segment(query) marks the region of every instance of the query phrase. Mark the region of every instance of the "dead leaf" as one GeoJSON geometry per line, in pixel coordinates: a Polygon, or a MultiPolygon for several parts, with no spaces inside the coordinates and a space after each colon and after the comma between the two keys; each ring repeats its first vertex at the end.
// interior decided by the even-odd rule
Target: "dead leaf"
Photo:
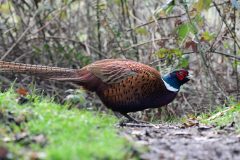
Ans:
{"type": "Polygon", "coordinates": [[[42,134],[37,135],[32,137],[31,138],[32,141],[41,145],[45,145],[47,142],[47,138],[42,134]]]}
{"type": "Polygon", "coordinates": [[[184,122],[182,127],[180,128],[186,128],[195,126],[199,126],[199,121],[194,117],[195,118],[190,118],[185,121],[187,122],[184,122]]]}
{"type": "Polygon", "coordinates": [[[28,93],[27,89],[26,89],[22,87],[21,87],[17,89],[16,88],[16,93],[17,93],[22,96],[26,96],[28,93]]]}
{"type": "Polygon", "coordinates": [[[18,142],[23,140],[29,136],[30,135],[26,132],[22,132],[15,135],[15,141],[17,141],[18,142]]]}
{"type": "Polygon", "coordinates": [[[195,42],[191,40],[191,41],[186,42],[185,44],[185,48],[187,48],[187,49],[191,47],[191,48],[193,52],[197,52],[197,43],[195,43],[195,42]]]}
{"type": "Polygon", "coordinates": [[[4,160],[7,159],[8,151],[8,149],[2,146],[0,146],[0,160],[4,160]]]}
{"type": "Polygon", "coordinates": [[[31,152],[30,155],[30,159],[33,160],[46,159],[46,153],[42,152],[31,152]]]}

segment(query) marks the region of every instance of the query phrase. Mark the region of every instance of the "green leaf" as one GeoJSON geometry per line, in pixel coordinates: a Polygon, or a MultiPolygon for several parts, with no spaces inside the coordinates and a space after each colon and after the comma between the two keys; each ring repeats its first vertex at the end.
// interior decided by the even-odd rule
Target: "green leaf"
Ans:
{"type": "Polygon", "coordinates": [[[198,23],[198,25],[203,27],[204,23],[204,21],[203,17],[199,14],[198,14],[192,19],[197,25],[198,23]]]}
{"type": "Polygon", "coordinates": [[[12,6],[12,3],[8,1],[4,2],[4,1],[0,3],[0,13],[5,14],[9,14],[11,10],[12,6]]]}
{"type": "Polygon", "coordinates": [[[188,67],[189,63],[188,59],[184,58],[181,58],[180,61],[179,65],[181,68],[185,68],[188,67]]]}
{"type": "Polygon", "coordinates": [[[44,44],[43,47],[44,50],[49,51],[50,50],[50,46],[48,44],[44,44]]]}
{"type": "Polygon", "coordinates": [[[154,53],[160,58],[164,58],[167,52],[167,49],[163,48],[160,49],[156,52],[154,53]]]}
{"type": "Polygon", "coordinates": [[[97,4],[96,8],[97,7],[98,10],[99,8],[99,11],[103,11],[107,9],[107,4],[104,2],[99,2],[101,3],[97,4]]]}
{"type": "Polygon", "coordinates": [[[174,5],[170,5],[164,10],[167,15],[171,13],[174,7],[174,5]]]}
{"type": "Polygon", "coordinates": [[[179,49],[172,49],[162,48],[160,49],[156,52],[155,53],[159,58],[163,58],[167,57],[170,58],[174,55],[178,57],[180,57],[182,55],[182,51],[179,49]]]}
{"type": "Polygon", "coordinates": [[[182,56],[182,51],[179,49],[173,49],[172,52],[177,56],[182,56]]]}
{"type": "Polygon", "coordinates": [[[167,15],[172,12],[173,9],[175,5],[175,0],[168,0],[164,5],[160,7],[155,10],[154,14],[157,18],[161,16],[162,15],[167,15]]]}
{"type": "Polygon", "coordinates": [[[189,31],[188,26],[187,24],[183,24],[179,26],[177,30],[179,40],[182,41],[185,39],[189,31]]]}
{"type": "Polygon", "coordinates": [[[38,47],[34,45],[32,45],[33,50],[36,54],[40,54],[41,53],[41,49],[38,47]]]}
{"type": "Polygon", "coordinates": [[[180,43],[183,43],[188,35],[190,34],[188,33],[193,33],[193,34],[197,32],[197,28],[194,26],[189,23],[191,22],[186,22],[188,23],[181,24],[181,25],[177,27],[178,41],[179,39],[180,43]]]}
{"type": "Polygon", "coordinates": [[[114,3],[119,6],[121,5],[121,0],[114,0],[114,3]]]}
{"type": "Polygon", "coordinates": [[[66,10],[62,10],[60,13],[60,17],[58,17],[62,20],[68,19],[67,18],[67,11],[66,10]]]}
{"type": "Polygon", "coordinates": [[[208,32],[203,32],[202,36],[203,40],[208,41],[208,42],[214,39],[214,33],[211,33],[211,34],[208,32]]]}
{"type": "Polygon", "coordinates": [[[228,42],[223,42],[223,45],[225,49],[231,48],[230,47],[228,42]]]}
{"type": "Polygon", "coordinates": [[[196,7],[197,12],[200,12],[204,10],[208,10],[210,7],[210,3],[211,5],[212,0],[198,0],[198,2],[196,2],[193,6],[195,9],[196,7]]]}
{"type": "Polygon", "coordinates": [[[82,33],[78,33],[78,40],[81,42],[85,42],[86,41],[88,37],[87,36],[89,35],[82,33]]]}
{"type": "Polygon", "coordinates": [[[135,29],[135,32],[138,34],[146,36],[148,33],[148,31],[144,28],[139,28],[135,29]]]}
{"type": "Polygon", "coordinates": [[[232,64],[234,69],[237,69],[240,64],[240,62],[237,62],[232,64]]]}

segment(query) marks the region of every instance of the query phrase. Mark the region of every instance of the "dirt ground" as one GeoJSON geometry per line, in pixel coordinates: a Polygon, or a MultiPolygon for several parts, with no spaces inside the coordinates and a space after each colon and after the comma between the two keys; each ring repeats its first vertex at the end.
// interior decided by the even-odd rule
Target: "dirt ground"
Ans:
{"type": "Polygon", "coordinates": [[[213,127],[203,126],[195,126],[187,128],[180,125],[158,125],[155,127],[145,127],[127,126],[123,127],[123,135],[127,137],[129,140],[147,147],[147,151],[140,154],[140,158],[144,160],[240,160],[240,135],[235,134],[234,131],[233,124],[230,125],[220,129],[217,129],[213,127]]]}

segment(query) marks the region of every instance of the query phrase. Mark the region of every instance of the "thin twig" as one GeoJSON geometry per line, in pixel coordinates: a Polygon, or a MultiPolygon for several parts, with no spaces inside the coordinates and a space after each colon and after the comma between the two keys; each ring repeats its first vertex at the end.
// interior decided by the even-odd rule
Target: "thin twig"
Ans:
{"type": "MultiPolygon", "coordinates": [[[[35,24],[31,24],[33,25],[29,25],[26,29],[17,40],[8,50],[1,58],[0,60],[4,60],[5,57],[9,55],[7,54],[11,54],[10,53],[18,44],[27,33],[35,24]]],[[[34,20],[35,18],[39,12],[39,10],[37,10],[34,15],[33,18],[34,20]]]]}
{"type": "MultiPolygon", "coordinates": [[[[236,77],[237,89],[237,94],[239,93],[239,83],[238,70],[237,65],[238,67],[237,62],[237,61],[235,58],[234,62],[235,66],[236,77]]],[[[233,26],[234,38],[236,38],[236,10],[237,9],[233,8],[234,16],[233,22],[234,20],[233,26]]],[[[237,50],[236,46],[237,44],[235,40],[234,42],[234,53],[235,57],[237,54],[237,50]]],[[[237,102],[239,98],[237,95],[237,97],[237,102]]]]}
{"type": "Polygon", "coordinates": [[[116,42],[116,43],[120,49],[122,51],[120,53],[124,54],[123,49],[121,45],[119,40],[118,40],[117,36],[111,27],[108,21],[108,17],[106,16],[104,20],[105,21],[105,25],[102,25],[106,28],[107,32],[108,30],[109,32],[113,37],[116,42]]]}
{"type": "Polygon", "coordinates": [[[98,45],[98,49],[101,53],[102,48],[101,43],[101,30],[100,32],[101,25],[100,20],[101,22],[100,17],[100,12],[101,14],[100,9],[100,0],[97,0],[96,12],[97,24],[97,35],[98,45]]]}
{"type": "Polygon", "coordinates": [[[224,110],[219,112],[212,116],[207,119],[207,120],[211,121],[222,116],[226,113],[234,109],[236,107],[233,106],[231,107],[230,107],[224,110]]]}
{"type": "Polygon", "coordinates": [[[69,5],[66,5],[62,7],[58,10],[57,10],[53,12],[57,12],[56,13],[51,20],[52,21],[49,21],[46,23],[35,32],[31,34],[36,34],[41,31],[48,26],[54,21],[52,20],[55,20],[59,14],[57,13],[59,13],[63,10],[67,8],[66,7],[69,5]]]}
{"type": "Polygon", "coordinates": [[[158,38],[160,39],[156,39],[148,41],[143,42],[136,44],[133,45],[127,48],[123,48],[121,51],[121,52],[124,51],[124,52],[136,47],[137,47],[150,43],[163,40],[168,40],[171,38],[158,38]]]}
{"type": "MultiPolygon", "coordinates": [[[[212,50],[209,52],[219,54],[224,56],[234,58],[232,59],[240,60],[240,56],[230,54],[221,52],[220,51],[212,50]]],[[[191,54],[196,52],[190,51],[192,52],[187,52],[183,53],[183,55],[186,54],[191,54]]]]}
{"type": "MultiPolygon", "coordinates": [[[[125,5],[124,9],[125,7],[127,11],[126,14],[127,20],[130,28],[132,28],[132,22],[131,24],[130,14],[128,13],[130,13],[128,5],[126,1],[124,3],[125,5]]],[[[132,41],[133,44],[137,44],[138,42],[138,40],[136,34],[133,33],[135,32],[132,32],[130,33],[132,41]]],[[[139,60],[139,58],[138,49],[136,48],[133,49],[136,51],[135,54],[137,59],[139,60]]],[[[133,10],[133,14],[135,14],[134,7],[135,1],[133,0],[133,7],[132,5],[133,10]]],[[[136,23],[136,19],[133,19],[133,23],[136,24],[135,21],[136,23]]]]}
{"type": "Polygon", "coordinates": [[[88,47],[94,51],[95,52],[102,56],[102,57],[107,58],[108,58],[105,54],[101,52],[92,46],[91,45],[87,45],[82,42],[75,40],[65,37],[49,36],[45,37],[36,37],[26,40],[29,41],[37,39],[45,39],[43,38],[48,39],[60,39],[70,41],[74,43],[78,43],[85,51],[87,51],[87,47],[88,47]]]}
{"type": "MultiPolygon", "coordinates": [[[[205,52],[200,48],[199,47],[198,52],[199,52],[202,59],[208,75],[209,75],[210,78],[213,83],[219,90],[222,94],[227,100],[229,99],[227,95],[225,94],[224,89],[223,89],[215,75],[213,70],[211,66],[209,64],[208,66],[207,60],[206,60],[203,52],[205,52]]],[[[188,7],[185,3],[184,6],[184,7],[186,11],[187,16],[191,25],[194,27],[194,25],[191,18],[189,14],[188,7]]],[[[200,45],[201,43],[196,33],[195,32],[195,36],[194,36],[196,40],[200,45]]],[[[207,52],[211,51],[210,50],[210,46],[208,50],[207,52]]]]}
{"type": "MultiPolygon", "coordinates": [[[[184,13],[185,14],[175,15],[176,16],[162,17],[158,18],[157,21],[158,21],[165,20],[173,19],[174,18],[178,18],[186,14],[184,13]]],[[[133,28],[128,29],[127,32],[131,31],[144,26],[151,24],[155,22],[157,22],[154,20],[152,20],[148,22],[137,26],[133,28]]]]}
{"type": "Polygon", "coordinates": [[[240,60],[240,56],[234,55],[229,54],[218,51],[211,51],[212,53],[216,53],[222,55],[233,58],[236,60],[240,60]]]}
{"type": "MultiPolygon", "coordinates": [[[[184,13],[182,14],[173,16],[165,17],[159,17],[157,20],[157,21],[166,20],[177,18],[184,16],[186,13],[184,13]]],[[[141,24],[133,28],[128,29],[127,32],[131,31],[144,26],[151,24],[155,22],[155,20],[151,20],[151,21],[141,24]]],[[[224,2],[222,3],[217,4],[219,7],[219,5],[223,5],[230,2],[224,2]]],[[[212,7],[214,6],[209,6],[212,7]]]]}
{"type": "Polygon", "coordinates": [[[213,3],[215,7],[218,12],[219,15],[226,26],[231,36],[238,47],[240,50],[240,46],[237,41],[237,38],[231,30],[227,22],[226,23],[226,18],[222,16],[224,15],[221,14],[221,12],[217,5],[213,0],[212,3],[213,3]]]}

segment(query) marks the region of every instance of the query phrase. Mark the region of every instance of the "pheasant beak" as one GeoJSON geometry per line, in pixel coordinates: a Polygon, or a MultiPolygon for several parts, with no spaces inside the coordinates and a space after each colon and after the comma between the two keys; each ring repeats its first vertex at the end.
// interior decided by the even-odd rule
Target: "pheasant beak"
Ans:
{"type": "Polygon", "coordinates": [[[190,72],[187,77],[186,75],[186,77],[187,79],[192,80],[193,78],[193,76],[190,72]]]}

